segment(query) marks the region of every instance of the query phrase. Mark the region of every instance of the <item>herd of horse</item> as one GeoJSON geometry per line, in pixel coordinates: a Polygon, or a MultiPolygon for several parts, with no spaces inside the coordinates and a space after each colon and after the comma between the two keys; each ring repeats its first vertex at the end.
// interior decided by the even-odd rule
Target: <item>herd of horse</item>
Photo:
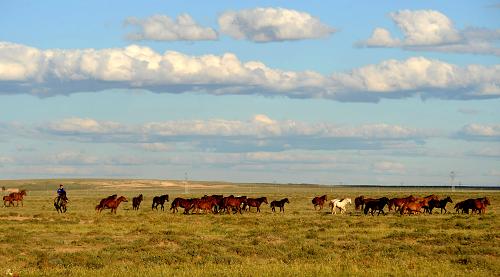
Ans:
{"type": "MultiPolygon", "coordinates": [[[[269,202],[266,197],[252,198],[241,196],[206,195],[200,198],[185,198],[177,197],[172,201],[170,209],[173,213],[179,212],[179,208],[184,209],[183,214],[196,213],[238,213],[242,214],[242,211],[249,211],[254,207],[256,212],[260,212],[261,204],[269,204],[272,212],[279,208],[279,212],[285,212],[285,204],[291,202],[286,198],[269,202]]],[[[368,198],[364,196],[355,197],[355,210],[362,210],[365,215],[386,214],[384,210],[387,205],[388,211],[394,211],[403,215],[408,215],[424,213],[432,214],[434,209],[440,209],[440,213],[447,213],[446,205],[454,201],[449,197],[441,199],[435,194],[424,197],[416,197],[412,195],[402,198],[368,198]]],[[[472,198],[456,203],[454,207],[456,213],[472,213],[485,214],[487,206],[492,204],[486,196],[482,198],[472,198]]],[[[128,201],[126,197],[115,194],[102,199],[94,209],[99,213],[105,209],[109,209],[115,214],[120,204],[128,201]]],[[[25,189],[3,196],[4,207],[14,206],[14,201],[18,207],[20,201],[23,207],[23,199],[27,194],[25,189]]],[[[330,200],[329,205],[332,214],[336,214],[338,210],[341,214],[345,213],[347,205],[352,203],[351,198],[336,199],[330,200]]],[[[164,211],[165,202],[169,202],[169,195],[165,194],[153,197],[151,209],[164,211]]],[[[63,213],[67,211],[68,198],[64,194],[54,198],[54,206],[58,213],[63,213]]],[[[327,195],[315,196],[311,201],[315,210],[322,210],[327,200],[327,195]]],[[[132,199],[133,210],[139,210],[140,206],[144,199],[143,195],[141,194],[132,199]]]]}
{"type": "MultiPolygon", "coordinates": [[[[238,213],[242,214],[242,211],[250,211],[251,207],[255,208],[256,212],[261,212],[260,208],[263,203],[268,204],[268,201],[266,197],[254,198],[249,198],[245,196],[236,196],[232,195],[224,197],[223,195],[206,195],[200,198],[183,198],[179,197],[174,199],[171,204],[170,210],[173,214],[179,212],[179,208],[184,209],[183,214],[195,213],[198,214],[201,212],[206,214],[209,213],[238,213]]],[[[111,209],[111,213],[116,213],[116,211],[121,202],[129,202],[123,195],[119,197],[115,194],[104,198],[103,198],[95,208],[98,213],[105,209],[111,209]]],[[[169,197],[166,193],[165,195],[155,196],[153,199],[151,209],[154,210],[158,210],[158,205],[163,212],[165,202],[169,202],[169,197]]],[[[280,212],[285,212],[284,205],[291,202],[286,198],[284,199],[271,201],[270,204],[271,209],[274,213],[276,208],[280,208],[280,212]]],[[[139,210],[141,204],[144,199],[143,195],[142,194],[132,198],[132,202],[133,210],[139,210]]]]}
{"type": "MultiPolygon", "coordinates": [[[[389,211],[393,210],[397,213],[410,215],[424,213],[432,214],[434,209],[439,208],[442,215],[443,212],[447,213],[446,205],[453,202],[450,196],[440,200],[439,196],[433,194],[425,197],[416,197],[412,195],[402,198],[390,198],[385,197],[377,198],[368,198],[364,196],[355,197],[355,209],[363,211],[365,215],[369,214],[374,215],[376,211],[379,216],[381,212],[385,216],[384,208],[387,206],[389,211]]],[[[469,199],[456,203],[454,208],[457,213],[474,213],[485,214],[487,205],[492,205],[487,197],[481,198],[469,199]]],[[[341,214],[345,212],[347,204],[351,204],[351,198],[346,198],[342,199],[332,199],[329,204],[333,215],[339,209],[341,214]]],[[[321,210],[327,200],[327,195],[313,197],[312,202],[314,209],[321,210]]]]}

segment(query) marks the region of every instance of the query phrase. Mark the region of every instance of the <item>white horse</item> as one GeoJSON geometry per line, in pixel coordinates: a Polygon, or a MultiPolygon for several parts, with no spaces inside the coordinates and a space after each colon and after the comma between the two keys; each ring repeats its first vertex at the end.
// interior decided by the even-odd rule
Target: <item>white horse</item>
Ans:
{"type": "Polygon", "coordinates": [[[345,208],[347,204],[351,204],[352,202],[350,198],[346,198],[344,199],[335,199],[331,200],[329,205],[331,208],[331,214],[336,214],[336,208],[338,208],[339,209],[341,214],[343,214],[346,210],[346,208],[345,208]]]}

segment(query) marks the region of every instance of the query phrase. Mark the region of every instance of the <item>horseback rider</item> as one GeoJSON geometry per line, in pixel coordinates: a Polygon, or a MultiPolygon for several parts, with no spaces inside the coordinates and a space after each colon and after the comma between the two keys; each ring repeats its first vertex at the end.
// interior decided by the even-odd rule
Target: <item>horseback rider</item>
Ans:
{"type": "Polygon", "coordinates": [[[66,192],[64,188],[63,184],[60,184],[60,185],[57,191],[56,203],[60,203],[61,200],[69,201],[68,200],[66,196],[66,192]]]}

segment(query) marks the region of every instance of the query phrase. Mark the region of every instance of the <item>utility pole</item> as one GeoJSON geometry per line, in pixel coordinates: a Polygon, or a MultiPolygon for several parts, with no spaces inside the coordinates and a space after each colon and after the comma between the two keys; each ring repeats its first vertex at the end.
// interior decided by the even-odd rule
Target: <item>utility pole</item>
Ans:
{"type": "Polygon", "coordinates": [[[455,189],[454,180],[456,176],[456,173],[453,171],[451,171],[449,175],[450,176],[450,180],[451,184],[452,192],[455,192],[455,189]]]}

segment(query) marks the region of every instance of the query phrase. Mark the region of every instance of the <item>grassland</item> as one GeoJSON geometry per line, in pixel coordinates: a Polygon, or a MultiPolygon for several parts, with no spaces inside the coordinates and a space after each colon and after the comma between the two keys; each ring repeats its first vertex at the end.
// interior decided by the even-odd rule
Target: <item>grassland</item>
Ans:
{"type": "Polygon", "coordinates": [[[195,182],[190,184],[189,194],[184,194],[184,186],[176,183],[142,180],[34,180],[19,181],[0,181],[0,186],[27,188],[29,192],[22,208],[0,208],[0,275],[10,269],[24,276],[231,276],[325,276],[334,274],[372,276],[496,276],[500,271],[500,226],[499,215],[500,191],[450,191],[428,188],[362,188],[283,185],[263,185],[195,182]],[[314,211],[310,202],[311,196],[323,194],[333,197],[354,197],[361,194],[375,197],[386,196],[427,195],[433,193],[443,196],[450,195],[455,201],[473,197],[489,196],[492,203],[486,215],[463,215],[459,214],[406,216],[392,214],[378,217],[364,216],[349,205],[347,215],[330,215],[325,209],[321,212],[314,211]],[[272,214],[268,206],[262,208],[262,213],[246,213],[242,215],[185,215],[151,211],[151,196],[165,193],[171,196],[194,197],[217,193],[253,196],[267,196],[269,200],[289,197],[291,204],[287,205],[285,214],[272,214]],[[120,207],[116,216],[107,211],[97,216],[93,208],[101,198],[114,193],[130,197],[143,193],[146,199],[139,211],[133,211],[129,202],[120,207]],[[70,200],[69,211],[62,215],[57,214],[51,203],[59,182],[64,182],[70,200]]]}

